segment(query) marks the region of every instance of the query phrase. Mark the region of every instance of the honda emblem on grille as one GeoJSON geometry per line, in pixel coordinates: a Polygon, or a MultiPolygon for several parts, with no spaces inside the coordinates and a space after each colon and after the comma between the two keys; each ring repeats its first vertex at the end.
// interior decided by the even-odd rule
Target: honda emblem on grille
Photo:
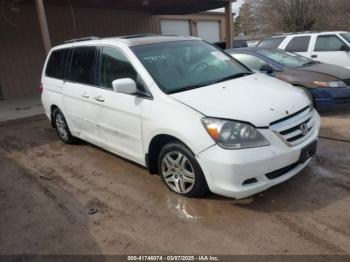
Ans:
{"type": "Polygon", "coordinates": [[[305,123],[301,125],[300,124],[300,129],[303,136],[307,135],[308,131],[309,133],[308,127],[306,123],[305,123]]]}

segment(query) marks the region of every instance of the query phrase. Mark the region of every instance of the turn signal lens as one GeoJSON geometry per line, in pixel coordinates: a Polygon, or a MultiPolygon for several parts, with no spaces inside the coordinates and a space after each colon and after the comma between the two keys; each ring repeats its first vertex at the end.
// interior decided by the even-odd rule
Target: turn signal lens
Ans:
{"type": "Polygon", "coordinates": [[[342,81],[332,81],[328,82],[320,81],[314,81],[314,85],[315,83],[318,87],[331,88],[335,88],[339,87],[341,88],[346,87],[346,84],[342,81]]]}
{"type": "Polygon", "coordinates": [[[217,139],[218,141],[220,137],[219,128],[218,126],[214,124],[210,124],[209,126],[208,124],[207,130],[209,134],[216,142],[217,139]]]}

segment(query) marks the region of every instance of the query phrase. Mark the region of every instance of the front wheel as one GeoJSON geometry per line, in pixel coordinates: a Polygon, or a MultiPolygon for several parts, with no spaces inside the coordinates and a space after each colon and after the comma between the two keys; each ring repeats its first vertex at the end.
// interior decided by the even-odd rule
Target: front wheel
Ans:
{"type": "Polygon", "coordinates": [[[160,153],[158,163],[158,169],[163,181],[170,190],[176,193],[190,197],[204,197],[210,192],[205,178],[203,172],[193,154],[187,147],[180,143],[174,142],[176,143],[169,143],[163,147],[160,153]]]}

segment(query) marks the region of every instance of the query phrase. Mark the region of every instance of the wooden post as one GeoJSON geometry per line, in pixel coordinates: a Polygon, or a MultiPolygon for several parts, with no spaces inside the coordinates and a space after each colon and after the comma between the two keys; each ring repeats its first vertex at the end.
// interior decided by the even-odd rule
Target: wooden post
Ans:
{"type": "Polygon", "coordinates": [[[46,14],[44,5],[43,0],[35,0],[37,10],[41,32],[44,47],[46,54],[49,52],[52,46],[51,44],[51,40],[48,26],[46,14]]]}
{"type": "Polygon", "coordinates": [[[229,49],[233,47],[233,16],[232,7],[232,3],[233,2],[229,1],[226,3],[225,10],[225,18],[226,36],[226,49],[229,49]]]}

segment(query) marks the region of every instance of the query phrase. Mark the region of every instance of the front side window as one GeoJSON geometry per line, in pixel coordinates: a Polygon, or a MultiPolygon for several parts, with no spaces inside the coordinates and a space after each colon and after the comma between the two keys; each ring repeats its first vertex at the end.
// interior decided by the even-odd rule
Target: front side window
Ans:
{"type": "Polygon", "coordinates": [[[307,52],[308,50],[309,43],[311,39],[311,36],[298,36],[300,37],[295,37],[290,41],[285,50],[289,52],[307,52]]]}
{"type": "Polygon", "coordinates": [[[350,45],[350,33],[341,33],[343,34],[339,34],[345,39],[346,39],[346,40],[350,45]]]}
{"type": "Polygon", "coordinates": [[[169,94],[188,90],[205,86],[229,79],[251,74],[251,71],[236,61],[230,56],[211,45],[199,40],[190,40],[186,41],[181,41],[152,44],[130,47],[150,74],[164,92],[169,94]]]}
{"type": "Polygon", "coordinates": [[[69,49],[59,49],[61,50],[56,50],[52,52],[48,62],[47,64],[46,71],[45,73],[47,77],[50,77],[60,79],[64,79],[67,61],[67,58],[69,53],[69,49]]]}
{"type": "Polygon", "coordinates": [[[342,51],[344,47],[345,43],[339,38],[335,35],[320,35],[322,36],[318,36],[317,39],[315,47],[315,51],[323,52],[324,51],[342,51]]]}
{"type": "Polygon", "coordinates": [[[112,89],[112,82],[117,79],[127,78],[131,78],[138,83],[137,74],[134,68],[124,54],[120,51],[115,48],[107,47],[103,47],[101,54],[100,71],[100,86],[107,88],[112,89]]]}
{"type": "Polygon", "coordinates": [[[282,50],[268,50],[264,49],[258,51],[261,55],[265,56],[268,58],[285,66],[296,68],[308,66],[318,62],[315,61],[302,56],[297,54],[293,53],[286,52],[282,50]]]}
{"type": "Polygon", "coordinates": [[[255,56],[249,54],[237,53],[233,53],[232,56],[239,61],[251,69],[258,71],[260,71],[261,66],[265,65],[269,64],[268,63],[261,59],[255,56]]]}
{"type": "Polygon", "coordinates": [[[276,37],[274,38],[268,38],[261,41],[258,45],[259,47],[269,49],[277,49],[281,43],[282,43],[285,38],[286,37],[276,37]]]}
{"type": "Polygon", "coordinates": [[[78,47],[74,48],[70,67],[70,71],[68,76],[68,80],[79,83],[86,84],[95,85],[95,63],[96,47],[88,46],[78,47]]]}

